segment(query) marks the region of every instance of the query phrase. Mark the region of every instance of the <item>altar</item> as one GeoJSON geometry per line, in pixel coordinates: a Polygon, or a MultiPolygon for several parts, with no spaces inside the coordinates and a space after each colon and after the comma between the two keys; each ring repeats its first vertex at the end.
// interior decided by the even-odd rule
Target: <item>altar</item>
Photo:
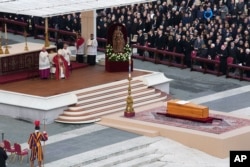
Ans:
{"type": "MultiPolygon", "coordinates": [[[[24,71],[26,71],[30,65],[35,65],[38,69],[39,58],[39,54],[44,44],[34,43],[28,43],[30,42],[27,43],[28,51],[25,51],[25,43],[20,43],[7,46],[10,54],[0,54],[0,75],[2,75],[19,72],[24,71]]],[[[48,52],[56,51],[56,46],[50,46],[46,48],[48,52]]],[[[5,50],[5,46],[2,47],[3,53],[5,50]]]]}

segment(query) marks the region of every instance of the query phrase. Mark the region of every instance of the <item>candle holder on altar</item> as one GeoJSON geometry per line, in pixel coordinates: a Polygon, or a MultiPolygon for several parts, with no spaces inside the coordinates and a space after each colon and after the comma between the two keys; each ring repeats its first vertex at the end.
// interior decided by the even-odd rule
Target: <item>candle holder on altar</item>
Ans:
{"type": "Polygon", "coordinates": [[[27,33],[28,32],[24,31],[25,42],[25,46],[24,50],[26,51],[30,50],[28,49],[27,40],[27,33]]]}
{"type": "Polygon", "coordinates": [[[0,54],[3,54],[2,45],[2,35],[0,38],[0,54]]]}
{"type": "Polygon", "coordinates": [[[50,45],[48,33],[45,33],[45,47],[49,47],[50,45]]]}
{"type": "Polygon", "coordinates": [[[5,54],[9,54],[10,53],[8,47],[8,39],[5,39],[5,54]]]}
{"type": "Polygon", "coordinates": [[[126,108],[124,114],[125,117],[134,117],[135,115],[134,109],[133,106],[133,98],[131,94],[131,79],[132,81],[131,72],[131,62],[132,64],[131,55],[129,58],[129,62],[128,81],[129,81],[128,84],[128,95],[126,101],[126,108]]]}

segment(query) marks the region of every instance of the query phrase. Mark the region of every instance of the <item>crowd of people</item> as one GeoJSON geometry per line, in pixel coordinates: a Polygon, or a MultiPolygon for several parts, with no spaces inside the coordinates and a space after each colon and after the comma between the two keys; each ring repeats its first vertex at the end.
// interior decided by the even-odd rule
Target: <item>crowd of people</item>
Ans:
{"type": "MultiPolygon", "coordinates": [[[[160,0],[156,1],[117,7],[101,9],[97,10],[97,15],[96,19],[97,25],[97,37],[102,38],[107,38],[107,33],[108,27],[114,23],[122,23],[127,29],[127,36],[131,39],[136,35],[139,37],[137,42],[141,45],[145,45],[163,50],[173,51],[185,54],[185,64],[190,67],[191,51],[196,50],[198,56],[204,57],[210,59],[214,59],[219,54],[222,63],[229,56],[234,58],[233,62],[242,65],[250,66],[249,50],[250,36],[250,1],[246,0],[160,0]]],[[[81,28],[80,22],[81,18],[81,13],[72,13],[74,14],[63,15],[49,18],[49,27],[56,28],[67,31],[74,32],[80,32],[81,28]]],[[[1,13],[0,17],[10,17],[22,20],[28,20],[29,27],[35,24],[44,25],[44,20],[34,17],[23,18],[24,16],[17,17],[10,14],[5,14],[1,13]]],[[[225,73],[225,66],[222,64],[221,72],[225,73]]],[[[150,57],[155,56],[151,53],[148,53],[150,57]]],[[[143,51],[138,53],[143,56],[143,51]]],[[[164,57],[160,56],[161,60],[164,57]]]]}
{"type": "MultiPolygon", "coordinates": [[[[190,68],[191,58],[191,53],[194,49],[198,56],[204,57],[210,59],[214,59],[218,54],[222,63],[221,66],[221,72],[225,74],[226,70],[225,62],[226,58],[230,56],[234,58],[234,63],[250,66],[250,56],[249,52],[250,32],[250,2],[242,0],[206,0],[202,1],[188,0],[158,0],[158,1],[122,7],[117,7],[110,9],[99,10],[97,18],[97,37],[106,38],[107,34],[107,28],[115,22],[123,24],[127,29],[127,35],[132,39],[134,35],[138,35],[137,42],[138,44],[156,48],[162,50],[174,51],[178,53],[184,53],[185,57],[185,64],[190,68]]],[[[153,53],[148,53],[151,58],[153,53]]],[[[144,53],[139,51],[141,56],[144,53]]]]}
{"type": "MultiPolygon", "coordinates": [[[[81,30],[81,28],[80,13],[74,13],[70,14],[57,16],[55,16],[48,18],[48,27],[53,29],[66,31],[79,33],[81,30]]],[[[35,27],[36,25],[45,27],[45,22],[44,18],[39,17],[35,16],[21,15],[19,14],[5,13],[0,12],[0,18],[4,18],[13,21],[27,23],[27,26],[25,30],[32,36],[34,35],[35,31],[35,27]]],[[[17,27],[15,24],[10,24],[9,26],[8,24],[8,29],[18,30],[20,28],[19,24],[17,27]]],[[[50,36],[54,38],[55,38],[56,33],[50,33],[50,36]]],[[[39,30],[38,34],[44,34],[44,32],[45,31],[39,30]]]]}

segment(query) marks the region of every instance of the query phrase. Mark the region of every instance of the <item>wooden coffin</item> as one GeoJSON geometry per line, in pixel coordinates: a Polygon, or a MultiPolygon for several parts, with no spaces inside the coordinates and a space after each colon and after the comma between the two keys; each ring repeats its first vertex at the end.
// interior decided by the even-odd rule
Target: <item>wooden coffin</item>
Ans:
{"type": "Polygon", "coordinates": [[[167,112],[168,114],[180,116],[185,117],[202,118],[207,118],[209,115],[209,108],[206,106],[199,105],[186,101],[175,99],[177,100],[171,100],[167,102],[167,112]]]}

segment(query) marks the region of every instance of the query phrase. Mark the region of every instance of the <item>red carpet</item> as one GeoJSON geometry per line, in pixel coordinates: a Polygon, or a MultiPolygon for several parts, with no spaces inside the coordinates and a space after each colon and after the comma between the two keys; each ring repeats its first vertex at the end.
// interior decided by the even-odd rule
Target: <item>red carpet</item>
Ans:
{"type": "Polygon", "coordinates": [[[131,119],[148,122],[165,125],[195,130],[205,132],[216,134],[220,134],[234,130],[238,128],[240,128],[250,126],[250,120],[236,117],[218,114],[211,113],[210,112],[209,117],[214,120],[211,122],[202,122],[195,120],[191,120],[180,118],[166,116],[166,114],[157,114],[160,113],[166,113],[166,106],[160,106],[158,107],[149,109],[141,112],[136,112],[135,117],[129,118],[131,119]]]}
{"type": "MultiPolygon", "coordinates": [[[[29,79],[30,77],[28,72],[26,71],[22,71],[24,72],[13,73],[15,74],[0,75],[0,84],[4,84],[12,82],[20,81],[22,80],[29,79]]],[[[72,68],[73,70],[76,69],[87,67],[88,65],[84,63],[71,62],[72,64],[72,68]]],[[[39,73],[35,74],[38,75],[38,74],[39,73]]]]}
{"type": "Polygon", "coordinates": [[[192,117],[180,116],[166,113],[158,112],[157,113],[157,114],[166,116],[167,117],[177,118],[182,119],[193,121],[204,123],[212,123],[214,119],[215,120],[219,120],[222,121],[222,119],[220,118],[209,117],[205,118],[198,118],[192,117]]]}

